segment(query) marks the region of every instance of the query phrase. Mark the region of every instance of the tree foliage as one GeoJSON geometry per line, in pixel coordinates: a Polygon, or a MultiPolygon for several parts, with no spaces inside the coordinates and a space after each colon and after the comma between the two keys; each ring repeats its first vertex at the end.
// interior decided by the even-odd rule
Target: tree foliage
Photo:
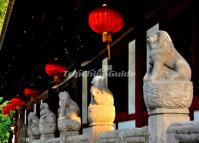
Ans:
{"type": "Polygon", "coordinates": [[[9,1],[10,0],[0,0],[0,36],[1,34],[1,33],[4,21],[7,9],[9,1]]]}

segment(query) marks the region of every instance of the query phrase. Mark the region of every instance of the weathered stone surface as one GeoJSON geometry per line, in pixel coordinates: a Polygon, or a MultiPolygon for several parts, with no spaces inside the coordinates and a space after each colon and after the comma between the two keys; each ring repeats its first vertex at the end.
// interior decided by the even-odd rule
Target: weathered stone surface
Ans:
{"type": "Polygon", "coordinates": [[[99,105],[112,106],[114,105],[114,101],[112,92],[109,90],[107,85],[106,82],[105,78],[102,76],[95,76],[92,81],[91,84],[92,85],[90,90],[91,96],[91,104],[94,105],[99,105]]]}
{"type": "Polygon", "coordinates": [[[39,126],[39,130],[41,134],[54,134],[56,131],[56,116],[53,112],[49,110],[49,107],[47,103],[42,103],[40,106],[40,115],[39,126]]]}
{"type": "Polygon", "coordinates": [[[79,131],[80,127],[81,127],[80,124],[81,126],[81,121],[80,117],[78,117],[75,113],[71,113],[69,118],[65,117],[67,116],[59,117],[58,120],[58,128],[60,132],[69,131],[79,131]]]}
{"type": "Polygon", "coordinates": [[[145,105],[146,105],[149,112],[150,113],[155,111],[152,111],[158,108],[175,109],[184,109],[184,112],[188,112],[188,109],[191,105],[193,97],[193,89],[192,82],[188,81],[148,81],[150,82],[145,82],[143,88],[144,93],[144,97],[145,105]]]}
{"type": "Polygon", "coordinates": [[[24,119],[23,121],[24,117],[23,111],[24,110],[20,109],[18,114],[20,114],[20,115],[17,121],[17,129],[18,127],[17,134],[17,143],[25,143],[26,142],[27,128],[27,127],[24,123],[24,119]]]}
{"type": "Polygon", "coordinates": [[[87,139],[89,138],[88,135],[89,134],[81,134],[83,135],[73,136],[67,138],[67,143],[88,143],[89,140],[87,139]]]}
{"type": "Polygon", "coordinates": [[[80,112],[79,106],[71,99],[69,93],[65,91],[59,93],[59,104],[60,106],[58,110],[59,117],[58,120],[58,128],[60,132],[71,131],[79,131],[79,130],[81,126],[81,120],[79,116],[80,112]]]}
{"type": "Polygon", "coordinates": [[[39,119],[36,114],[37,113],[31,112],[30,112],[28,116],[28,126],[27,131],[29,138],[29,143],[31,143],[35,140],[38,140],[40,138],[39,125],[39,119]]]}
{"type": "Polygon", "coordinates": [[[96,143],[96,137],[101,133],[106,131],[110,131],[114,130],[113,126],[113,122],[115,117],[115,110],[113,96],[109,89],[108,89],[105,78],[102,76],[95,76],[92,81],[91,84],[92,84],[90,92],[91,92],[91,103],[88,108],[88,118],[91,126],[89,134],[89,143],[96,143]]]}
{"type": "Polygon", "coordinates": [[[59,104],[60,106],[58,110],[59,117],[58,120],[58,129],[60,133],[60,143],[66,143],[66,139],[71,136],[75,136],[79,134],[79,130],[81,126],[81,120],[79,116],[80,112],[79,105],[78,107],[77,103],[72,100],[68,92],[64,91],[59,93],[59,104]]]}
{"type": "Polygon", "coordinates": [[[145,127],[141,128],[125,129],[115,131],[111,131],[102,133],[99,135],[98,134],[97,141],[95,142],[100,143],[148,143],[149,140],[148,139],[149,134],[148,131],[148,127],[145,127]]]}
{"type": "Polygon", "coordinates": [[[91,127],[92,125],[107,124],[113,125],[113,122],[115,118],[115,106],[111,106],[99,105],[94,105],[90,104],[88,108],[88,119],[90,123],[91,127]]]}
{"type": "Polygon", "coordinates": [[[60,143],[60,138],[52,138],[54,139],[49,139],[48,138],[47,143],[60,143]]]}
{"type": "Polygon", "coordinates": [[[47,133],[49,134],[42,134],[40,137],[40,142],[43,143],[54,143],[50,141],[55,139],[55,135],[53,134],[47,133]]]}
{"type": "Polygon", "coordinates": [[[187,142],[192,143],[198,143],[199,141],[199,122],[197,121],[192,121],[190,122],[183,122],[175,123],[169,126],[168,130],[167,131],[166,139],[166,143],[189,143],[187,142]]]}
{"type": "Polygon", "coordinates": [[[67,143],[67,141],[66,141],[68,137],[76,136],[79,135],[79,131],[67,131],[65,132],[60,132],[60,138],[59,136],[60,140],[60,143],[67,143]]]}
{"type": "Polygon", "coordinates": [[[52,111],[51,112],[47,103],[42,103],[40,106],[40,115],[39,126],[39,130],[41,135],[40,136],[40,142],[43,143],[48,143],[49,138],[50,139],[54,139],[55,137],[54,133],[55,133],[57,128],[56,121],[56,116],[52,111]]]}
{"type": "Polygon", "coordinates": [[[165,143],[166,137],[166,133],[167,129],[172,123],[179,122],[189,121],[190,119],[188,115],[189,114],[183,114],[167,113],[161,113],[163,114],[158,114],[150,115],[148,120],[149,124],[150,139],[150,143],[165,143]]]}
{"type": "Polygon", "coordinates": [[[188,64],[185,60],[175,49],[172,41],[170,37],[167,32],[163,31],[159,31],[154,33],[149,34],[147,40],[147,44],[150,50],[149,57],[149,65],[146,73],[144,77],[144,83],[143,87],[144,95],[144,100],[149,113],[149,131],[150,135],[149,139],[149,143],[166,143],[166,132],[168,127],[173,123],[183,121],[188,121],[190,120],[188,115],[192,100],[193,96],[193,89],[192,82],[190,82],[191,76],[191,70],[188,64]]]}
{"type": "Polygon", "coordinates": [[[174,47],[173,43],[168,33],[164,31],[156,31],[158,32],[151,33],[148,35],[147,40],[147,44],[150,50],[149,57],[149,65],[146,73],[144,77],[144,81],[167,80],[171,80],[190,81],[191,77],[191,70],[189,65],[183,57],[178,53],[174,47]]]}

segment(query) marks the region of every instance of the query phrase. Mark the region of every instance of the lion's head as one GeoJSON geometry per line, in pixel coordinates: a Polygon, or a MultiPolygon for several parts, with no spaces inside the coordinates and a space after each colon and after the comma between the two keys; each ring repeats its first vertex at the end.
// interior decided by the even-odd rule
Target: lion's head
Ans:
{"type": "Polygon", "coordinates": [[[113,96],[110,90],[109,90],[107,85],[106,82],[105,78],[102,76],[95,76],[92,81],[91,84],[92,85],[90,90],[91,94],[91,104],[102,105],[113,105],[114,103],[113,96]]]}

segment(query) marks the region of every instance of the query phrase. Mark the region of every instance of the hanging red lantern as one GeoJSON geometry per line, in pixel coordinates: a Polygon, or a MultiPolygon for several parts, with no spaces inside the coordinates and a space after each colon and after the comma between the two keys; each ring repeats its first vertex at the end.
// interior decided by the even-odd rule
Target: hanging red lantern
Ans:
{"type": "Polygon", "coordinates": [[[45,69],[46,73],[50,76],[53,76],[54,77],[54,81],[55,83],[59,83],[60,81],[60,77],[63,76],[64,73],[68,72],[68,69],[65,67],[61,65],[57,64],[46,64],[45,69]]]}
{"type": "Polygon", "coordinates": [[[39,95],[38,94],[41,92],[38,90],[29,88],[25,88],[24,91],[24,95],[27,96],[31,96],[35,97],[39,95]]]}
{"type": "Polygon", "coordinates": [[[108,57],[110,61],[110,47],[109,43],[112,42],[112,33],[114,33],[119,32],[122,28],[124,24],[124,22],[122,16],[115,10],[109,7],[105,4],[98,8],[97,8],[90,12],[88,19],[89,25],[90,27],[94,32],[102,34],[102,41],[105,43],[107,43],[108,53],[108,57]]]}
{"type": "Polygon", "coordinates": [[[20,106],[24,106],[25,105],[25,101],[19,98],[19,97],[15,97],[11,99],[11,102],[17,106],[20,107],[20,106]]]}

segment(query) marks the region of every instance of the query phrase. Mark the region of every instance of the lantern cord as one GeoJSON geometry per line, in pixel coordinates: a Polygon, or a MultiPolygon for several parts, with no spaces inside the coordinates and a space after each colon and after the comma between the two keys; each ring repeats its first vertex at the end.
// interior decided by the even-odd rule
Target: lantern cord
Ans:
{"type": "Polygon", "coordinates": [[[108,59],[110,62],[110,44],[108,42],[107,46],[108,54],[108,59]]]}

